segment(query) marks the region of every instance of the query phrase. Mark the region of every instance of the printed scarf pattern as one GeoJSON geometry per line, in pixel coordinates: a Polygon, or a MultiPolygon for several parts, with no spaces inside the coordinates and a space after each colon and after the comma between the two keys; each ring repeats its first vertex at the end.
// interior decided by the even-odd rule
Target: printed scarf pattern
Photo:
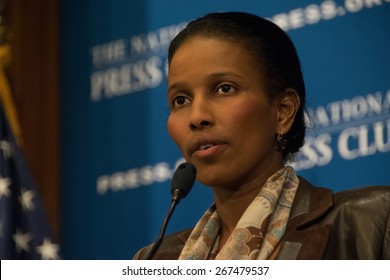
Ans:
{"type": "Polygon", "coordinates": [[[209,208],[198,222],[193,230],[182,251],[179,259],[196,260],[214,259],[225,260],[263,260],[268,259],[277,247],[285,232],[287,223],[294,198],[299,182],[294,170],[291,166],[286,166],[281,169],[268,178],[258,194],[253,201],[248,207],[240,219],[228,240],[221,250],[217,252],[219,239],[220,223],[218,212],[214,204],[209,208]]]}

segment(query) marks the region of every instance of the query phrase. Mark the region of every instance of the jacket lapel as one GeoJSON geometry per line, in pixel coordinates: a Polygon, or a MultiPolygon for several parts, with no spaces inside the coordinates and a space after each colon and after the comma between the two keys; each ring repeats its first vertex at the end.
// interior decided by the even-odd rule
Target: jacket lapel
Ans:
{"type": "Polygon", "coordinates": [[[330,225],[321,225],[320,220],[322,216],[330,210],[333,204],[333,194],[331,190],[323,188],[316,188],[304,179],[299,177],[300,183],[294,200],[286,230],[285,236],[282,240],[276,259],[322,259],[325,251],[330,231],[330,225]]]}
{"type": "MultiPolygon", "coordinates": [[[[291,260],[294,259],[322,259],[327,245],[330,229],[330,225],[321,225],[320,220],[333,206],[333,192],[328,189],[315,187],[304,179],[299,176],[300,183],[294,200],[286,230],[285,236],[282,240],[275,259],[291,260]]],[[[177,235],[180,245],[176,249],[174,254],[179,254],[190,234],[192,230],[186,230],[177,235]]]]}

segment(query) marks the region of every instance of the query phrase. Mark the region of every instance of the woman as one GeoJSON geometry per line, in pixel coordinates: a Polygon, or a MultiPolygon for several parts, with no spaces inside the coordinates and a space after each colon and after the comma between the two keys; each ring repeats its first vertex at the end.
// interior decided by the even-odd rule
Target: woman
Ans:
{"type": "MultiPolygon", "coordinates": [[[[304,111],[305,103],[305,89],[299,60],[294,46],[286,34],[273,23],[251,14],[231,12],[209,14],[190,23],[171,43],[169,50],[168,100],[170,107],[168,131],[182,152],[186,160],[194,164],[198,170],[197,179],[205,185],[211,186],[215,201],[193,229],[167,236],[155,255],[155,259],[369,259],[390,258],[390,188],[380,187],[334,194],[329,189],[317,188],[295,174],[293,168],[285,165],[303,144],[305,131],[304,111]]],[[[135,258],[143,258],[148,251],[148,246],[138,252],[135,258]]]]}

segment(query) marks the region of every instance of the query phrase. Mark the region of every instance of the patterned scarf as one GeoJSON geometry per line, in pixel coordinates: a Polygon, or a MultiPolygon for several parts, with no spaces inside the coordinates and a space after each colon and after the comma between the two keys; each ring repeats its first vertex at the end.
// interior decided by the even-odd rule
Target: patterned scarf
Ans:
{"type": "Polygon", "coordinates": [[[292,167],[286,166],[275,173],[267,180],[257,195],[241,217],[231,235],[219,253],[217,252],[219,240],[220,222],[218,211],[213,204],[205,213],[194,228],[181,253],[179,259],[196,260],[214,259],[225,260],[264,260],[269,258],[278,246],[281,239],[284,235],[293,200],[297,189],[299,181],[292,167]]]}

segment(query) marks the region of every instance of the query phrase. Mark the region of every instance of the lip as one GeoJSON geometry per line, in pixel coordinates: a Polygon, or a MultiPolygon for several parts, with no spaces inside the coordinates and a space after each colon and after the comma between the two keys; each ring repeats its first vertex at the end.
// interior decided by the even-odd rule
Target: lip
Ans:
{"type": "Polygon", "coordinates": [[[209,157],[214,155],[219,151],[221,150],[222,146],[226,144],[227,142],[212,136],[201,136],[203,137],[198,137],[193,140],[190,145],[189,151],[191,156],[197,158],[202,158],[209,157]],[[201,149],[202,146],[206,146],[207,145],[212,145],[206,149],[201,149]]]}

